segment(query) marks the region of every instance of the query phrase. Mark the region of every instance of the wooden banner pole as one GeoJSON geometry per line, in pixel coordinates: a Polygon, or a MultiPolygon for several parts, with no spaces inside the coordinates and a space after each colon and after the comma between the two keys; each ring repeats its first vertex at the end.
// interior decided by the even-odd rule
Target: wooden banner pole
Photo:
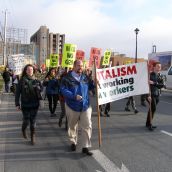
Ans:
{"type": "Polygon", "coordinates": [[[98,134],[99,144],[99,148],[102,144],[102,138],[101,129],[100,116],[100,112],[98,98],[98,85],[100,84],[98,84],[96,72],[97,72],[96,69],[96,63],[94,58],[94,70],[95,76],[96,90],[96,96],[97,110],[98,124],[98,134]]]}

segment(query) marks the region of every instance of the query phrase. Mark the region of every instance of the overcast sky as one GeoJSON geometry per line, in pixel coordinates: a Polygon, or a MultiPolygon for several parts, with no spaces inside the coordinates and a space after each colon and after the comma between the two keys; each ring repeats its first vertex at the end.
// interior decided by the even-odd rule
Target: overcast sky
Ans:
{"type": "Polygon", "coordinates": [[[65,34],[67,43],[77,44],[78,49],[82,49],[86,51],[86,55],[89,56],[90,48],[93,47],[102,48],[103,50],[110,48],[121,54],[125,54],[130,57],[135,57],[135,38],[136,36],[134,31],[136,27],[140,29],[138,36],[138,58],[147,58],[148,54],[152,51],[152,45],[156,44],[158,52],[167,51],[172,51],[172,1],[170,0],[0,0],[0,27],[2,27],[4,22],[4,15],[1,11],[8,9],[8,26],[18,28],[23,28],[28,29],[28,41],[30,36],[38,30],[41,25],[46,25],[50,30],[50,32],[65,34]]]}

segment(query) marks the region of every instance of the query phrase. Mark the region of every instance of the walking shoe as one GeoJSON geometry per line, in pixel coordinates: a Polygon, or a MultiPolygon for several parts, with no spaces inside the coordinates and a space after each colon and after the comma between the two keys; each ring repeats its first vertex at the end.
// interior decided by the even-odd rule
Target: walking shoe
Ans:
{"type": "Polygon", "coordinates": [[[71,151],[76,151],[76,145],[75,144],[71,144],[71,151]]]}
{"type": "Polygon", "coordinates": [[[153,131],[155,129],[151,126],[153,125],[151,125],[148,127],[149,131],[153,131]]]}
{"type": "Polygon", "coordinates": [[[136,114],[139,112],[136,108],[134,111],[135,115],[136,114]]]}
{"type": "Polygon", "coordinates": [[[85,155],[91,156],[94,154],[87,149],[89,148],[82,148],[82,153],[87,154],[85,155]]]}
{"type": "Polygon", "coordinates": [[[58,124],[61,129],[62,123],[62,118],[59,118],[59,120],[58,124]]]}
{"type": "Polygon", "coordinates": [[[129,111],[131,110],[127,107],[126,106],[125,111],[129,111]]]}
{"type": "Polygon", "coordinates": [[[28,139],[28,137],[25,129],[24,131],[22,128],[22,134],[24,139],[28,139]]]}
{"type": "Polygon", "coordinates": [[[109,117],[110,117],[109,113],[105,113],[106,116],[109,117]]]}
{"type": "Polygon", "coordinates": [[[31,145],[35,145],[36,141],[35,135],[35,131],[31,131],[31,145]]]}
{"type": "Polygon", "coordinates": [[[146,127],[149,128],[150,126],[154,129],[158,128],[156,127],[158,126],[148,125],[146,123],[146,127]]]}

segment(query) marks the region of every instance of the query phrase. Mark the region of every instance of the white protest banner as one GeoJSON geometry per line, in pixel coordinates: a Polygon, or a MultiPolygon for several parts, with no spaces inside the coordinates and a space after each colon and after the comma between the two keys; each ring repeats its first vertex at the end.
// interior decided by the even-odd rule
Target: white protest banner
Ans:
{"type": "Polygon", "coordinates": [[[23,68],[25,64],[24,58],[24,54],[17,54],[13,55],[10,55],[12,56],[8,58],[8,62],[9,68],[13,71],[15,75],[20,75],[22,72],[23,68]]]}
{"type": "Polygon", "coordinates": [[[136,95],[146,94],[149,93],[148,75],[147,62],[144,62],[140,63],[135,63],[126,65],[111,67],[112,68],[97,69],[96,74],[97,74],[98,86],[98,97],[99,105],[114,101],[128,97],[136,95]]]}

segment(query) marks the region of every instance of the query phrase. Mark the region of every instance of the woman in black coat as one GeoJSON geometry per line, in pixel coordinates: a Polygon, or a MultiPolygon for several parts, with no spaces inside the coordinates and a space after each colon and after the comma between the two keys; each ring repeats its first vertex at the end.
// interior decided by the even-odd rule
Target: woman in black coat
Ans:
{"type": "Polygon", "coordinates": [[[24,69],[21,78],[18,83],[15,98],[15,103],[17,110],[21,110],[23,115],[22,132],[24,138],[27,139],[28,137],[26,131],[26,129],[30,122],[31,143],[33,146],[35,143],[35,134],[36,118],[39,106],[39,101],[42,98],[40,93],[42,89],[41,82],[36,79],[34,75],[35,74],[35,70],[33,66],[30,64],[29,64],[24,67],[24,69]]]}

